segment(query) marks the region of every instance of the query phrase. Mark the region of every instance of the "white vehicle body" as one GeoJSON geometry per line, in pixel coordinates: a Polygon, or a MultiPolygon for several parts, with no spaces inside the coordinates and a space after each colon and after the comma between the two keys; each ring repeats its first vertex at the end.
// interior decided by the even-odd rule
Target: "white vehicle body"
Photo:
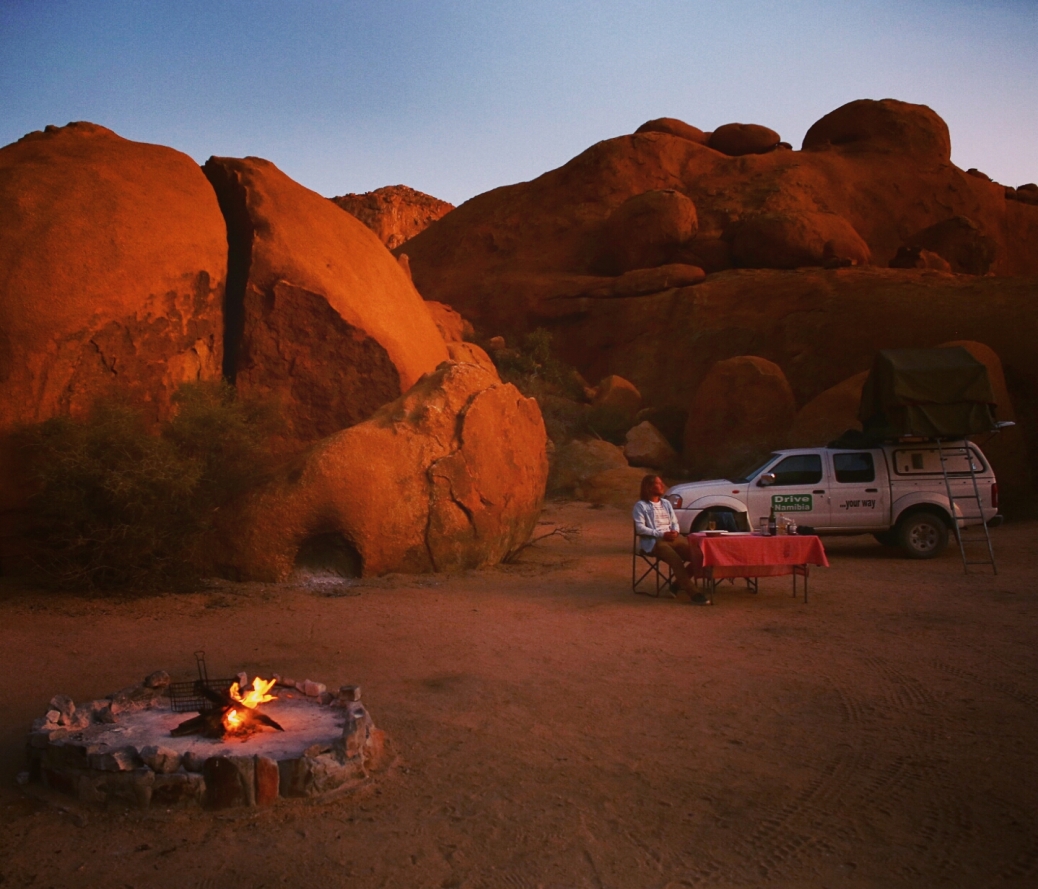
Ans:
{"type": "MultiPolygon", "coordinates": [[[[772,510],[819,534],[873,533],[885,542],[895,542],[892,536],[902,530],[910,517],[921,513],[941,519],[944,541],[934,541],[936,552],[914,551],[907,538],[900,541],[912,555],[924,558],[941,551],[954,518],[959,527],[992,522],[998,515],[998,487],[993,471],[977,444],[962,442],[942,442],[954,503],[950,503],[936,442],[892,443],[873,448],[802,448],[777,451],[744,478],[705,481],[675,485],[666,494],[676,510],[682,533],[699,530],[710,512],[735,512],[739,524],[754,529],[772,510]],[[965,449],[969,448],[982,506],[979,515],[965,449]]],[[[942,529],[933,524],[939,537],[942,529]]]]}

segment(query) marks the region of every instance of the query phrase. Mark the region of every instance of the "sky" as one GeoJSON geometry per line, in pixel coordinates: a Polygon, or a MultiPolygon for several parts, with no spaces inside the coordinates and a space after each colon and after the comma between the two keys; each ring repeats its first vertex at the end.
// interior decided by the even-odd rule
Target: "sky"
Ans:
{"type": "Polygon", "coordinates": [[[711,0],[286,0],[0,0],[0,146],[49,125],[89,119],[133,140],[171,145],[202,163],[211,155],[265,157],[302,184],[328,197],[402,183],[456,204],[494,187],[534,178],[603,139],[629,133],[649,118],[676,117],[707,131],[730,121],[770,126],[797,149],[812,122],[850,100],[890,98],[929,105],[950,125],[954,163],[979,169],[1008,186],[1038,180],[1038,0],[711,0]]]}

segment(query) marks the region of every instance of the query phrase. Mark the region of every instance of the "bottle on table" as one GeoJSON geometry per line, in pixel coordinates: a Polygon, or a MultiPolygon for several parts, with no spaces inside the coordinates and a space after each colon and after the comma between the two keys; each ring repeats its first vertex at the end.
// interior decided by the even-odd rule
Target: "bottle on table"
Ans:
{"type": "Polygon", "coordinates": [[[768,528],[767,532],[768,536],[775,536],[777,532],[777,524],[774,506],[772,505],[768,521],[768,528]]]}

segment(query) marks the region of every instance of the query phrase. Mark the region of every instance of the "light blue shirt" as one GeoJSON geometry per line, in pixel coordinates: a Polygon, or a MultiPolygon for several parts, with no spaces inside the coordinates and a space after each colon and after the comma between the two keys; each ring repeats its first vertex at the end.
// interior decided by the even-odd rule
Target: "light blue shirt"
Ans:
{"type": "Polygon", "coordinates": [[[639,547],[642,552],[651,552],[657,539],[661,539],[666,532],[671,531],[678,532],[680,527],[671,503],[661,496],[659,503],[663,506],[670,523],[663,527],[658,527],[654,502],[640,500],[635,504],[632,515],[636,534],[639,536],[639,547]]]}

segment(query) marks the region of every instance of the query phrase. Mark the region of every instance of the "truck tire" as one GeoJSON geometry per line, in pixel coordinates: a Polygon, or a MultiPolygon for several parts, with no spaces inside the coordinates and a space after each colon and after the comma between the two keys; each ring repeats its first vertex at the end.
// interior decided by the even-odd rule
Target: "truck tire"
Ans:
{"type": "MultiPolygon", "coordinates": [[[[724,507],[709,507],[698,515],[694,521],[690,530],[694,533],[707,530],[711,514],[718,516],[722,514],[729,514],[733,516],[737,515],[734,510],[724,507]]],[[[737,528],[739,524],[737,516],[735,521],[737,528]]]]}
{"type": "Polygon", "coordinates": [[[916,559],[928,559],[936,557],[944,550],[948,543],[949,529],[941,517],[932,511],[919,511],[902,518],[899,522],[897,528],[898,541],[903,551],[910,557],[916,559]]]}

